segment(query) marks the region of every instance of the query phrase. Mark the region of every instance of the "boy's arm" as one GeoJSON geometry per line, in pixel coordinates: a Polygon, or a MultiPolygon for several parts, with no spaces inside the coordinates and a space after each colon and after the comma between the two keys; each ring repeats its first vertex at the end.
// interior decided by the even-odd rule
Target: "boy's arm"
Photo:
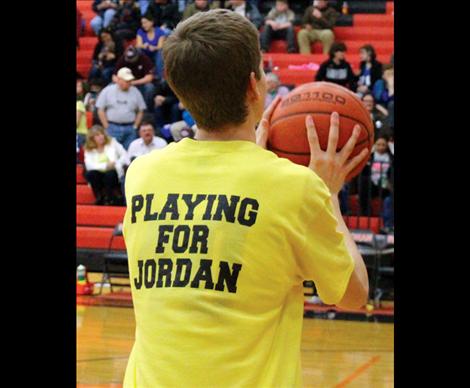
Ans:
{"type": "Polygon", "coordinates": [[[337,305],[343,308],[356,309],[366,304],[368,296],[369,288],[367,271],[364,262],[350,233],[344,221],[341,213],[337,196],[343,185],[346,177],[368,154],[368,150],[364,149],[360,154],[348,161],[349,156],[353,150],[360,133],[360,127],[356,125],[350,138],[344,147],[338,153],[336,150],[339,133],[339,115],[335,112],[331,115],[329,136],[327,150],[323,152],[320,147],[318,137],[313,120],[311,116],[307,116],[306,121],[307,132],[310,148],[311,158],[309,166],[324,182],[327,186],[331,194],[333,208],[338,224],[338,231],[343,234],[346,247],[355,264],[346,290],[341,300],[337,305]]]}
{"type": "Polygon", "coordinates": [[[337,305],[338,307],[346,309],[354,309],[359,308],[365,304],[367,300],[369,291],[369,284],[367,270],[361,255],[345,223],[341,213],[338,198],[337,196],[332,196],[332,202],[334,213],[338,221],[338,225],[337,230],[343,234],[346,247],[354,261],[355,265],[349,281],[348,286],[342,299],[337,305]]]}

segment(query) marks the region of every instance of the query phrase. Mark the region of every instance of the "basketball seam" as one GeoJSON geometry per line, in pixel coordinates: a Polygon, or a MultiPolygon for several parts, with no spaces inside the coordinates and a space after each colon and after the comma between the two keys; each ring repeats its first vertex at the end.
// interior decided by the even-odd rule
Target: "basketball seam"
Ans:
{"type": "MultiPolygon", "coordinates": [[[[286,154],[297,155],[307,156],[310,155],[310,152],[306,153],[300,152],[295,152],[287,151],[280,149],[272,147],[270,147],[270,150],[273,151],[281,152],[286,154]]],[[[365,139],[355,145],[356,146],[360,145],[366,142],[369,142],[369,139],[365,139]]]]}
{"type": "MultiPolygon", "coordinates": [[[[300,115],[311,114],[309,115],[318,114],[324,114],[331,115],[331,111],[315,111],[314,113],[310,112],[311,111],[307,112],[302,111],[302,112],[291,113],[283,116],[271,122],[271,126],[272,126],[276,123],[285,119],[293,116],[300,115]]],[[[370,143],[371,137],[370,132],[367,126],[361,121],[356,118],[347,115],[341,114],[338,116],[350,119],[359,123],[366,129],[368,136],[368,140],[370,143]]]]}

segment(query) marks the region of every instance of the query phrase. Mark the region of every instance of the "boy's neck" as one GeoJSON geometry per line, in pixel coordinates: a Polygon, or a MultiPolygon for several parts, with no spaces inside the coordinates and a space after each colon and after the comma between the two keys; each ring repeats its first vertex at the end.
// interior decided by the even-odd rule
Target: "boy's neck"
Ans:
{"type": "Polygon", "coordinates": [[[256,144],[256,134],[254,126],[248,123],[235,127],[229,127],[221,131],[208,131],[198,127],[196,134],[195,139],[201,141],[231,141],[235,140],[250,141],[256,144]]]}

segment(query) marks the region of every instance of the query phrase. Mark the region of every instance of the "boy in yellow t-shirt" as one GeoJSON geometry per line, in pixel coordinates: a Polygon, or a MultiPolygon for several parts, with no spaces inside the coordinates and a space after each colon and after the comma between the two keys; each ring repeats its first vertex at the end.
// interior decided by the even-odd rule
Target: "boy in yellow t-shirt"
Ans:
{"type": "Polygon", "coordinates": [[[196,140],[188,138],[136,159],[128,169],[126,179],[126,196],[128,203],[123,230],[127,248],[136,322],[135,342],[126,369],[124,387],[150,388],[161,387],[301,387],[300,345],[303,315],[303,280],[314,280],[323,302],[356,309],[366,302],[368,291],[368,279],[363,261],[342,219],[337,196],[347,174],[367,155],[367,150],[347,163],[359,133],[357,129],[341,152],[336,153],[339,118],[332,114],[328,150],[321,152],[313,120],[309,118],[306,124],[312,154],[310,168],[294,164],[265,149],[270,117],[279,98],[263,113],[266,84],[259,47],[258,33],[248,20],[234,12],[215,10],[197,14],[178,25],[166,42],[163,51],[167,81],[197,122],[196,140]]]}

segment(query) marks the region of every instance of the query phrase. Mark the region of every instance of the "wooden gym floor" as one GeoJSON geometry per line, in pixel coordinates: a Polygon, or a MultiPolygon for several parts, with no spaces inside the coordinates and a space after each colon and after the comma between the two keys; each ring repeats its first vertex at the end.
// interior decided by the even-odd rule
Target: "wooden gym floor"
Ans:
{"type": "MultiPolygon", "coordinates": [[[[302,342],[302,358],[304,387],[388,388],[393,387],[394,325],[390,323],[362,322],[334,320],[312,319],[305,318],[302,342]]],[[[128,358],[133,343],[135,326],[133,308],[117,307],[87,306],[77,305],[77,388],[120,388],[128,358]]]]}

